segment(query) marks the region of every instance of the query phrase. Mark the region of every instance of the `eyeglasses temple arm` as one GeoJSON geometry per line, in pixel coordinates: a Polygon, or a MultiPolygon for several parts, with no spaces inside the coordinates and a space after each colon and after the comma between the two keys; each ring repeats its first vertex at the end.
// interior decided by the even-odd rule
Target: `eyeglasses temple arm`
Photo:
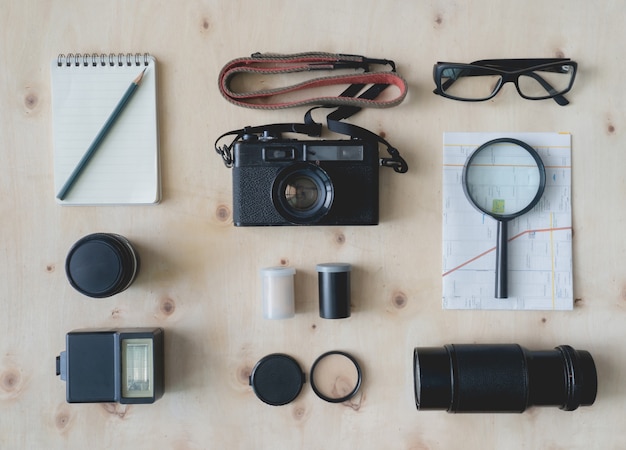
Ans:
{"type": "Polygon", "coordinates": [[[538,59],[501,59],[485,60],[473,61],[470,65],[476,65],[485,67],[489,67],[505,71],[514,71],[528,69],[538,66],[542,66],[548,64],[565,63],[572,60],[569,58],[540,58],[538,59]]]}

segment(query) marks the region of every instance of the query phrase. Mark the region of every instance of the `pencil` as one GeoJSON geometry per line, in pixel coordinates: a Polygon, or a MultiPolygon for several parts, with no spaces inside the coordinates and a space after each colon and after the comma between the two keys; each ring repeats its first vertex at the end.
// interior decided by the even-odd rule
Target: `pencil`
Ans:
{"type": "Polygon", "coordinates": [[[146,68],[134,79],[122,97],[93,141],[57,195],[58,200],[63,200],[77,180],[115,123],[129,102],[142,81],[146,68]]]}

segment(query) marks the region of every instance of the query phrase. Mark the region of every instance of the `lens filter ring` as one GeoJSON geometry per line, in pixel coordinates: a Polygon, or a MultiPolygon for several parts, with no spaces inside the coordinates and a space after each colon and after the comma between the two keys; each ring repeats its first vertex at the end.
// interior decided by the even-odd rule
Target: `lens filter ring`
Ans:
{"type": "Polygon", "coordinates": [[[324,217],[329,211],[333,203],[334,191],[332,182],[328,174],[319,166],[309,163],[291,165],[281,171],[274,181],[272,189],[272,201],[276,209],[282,217],[294,224],[304,224],[315,223],[324,217]]]}
{"type": "Polygon", "coordinates": [[[341,403],[349,400],[355,396],[359,390],[362,382],[362,371],[360,366],[354,357],[346,352],[336,350],[324,353],[316,359],[311,369],[309,378],[312,389],[319,398],[331,403],[341,403]]]}

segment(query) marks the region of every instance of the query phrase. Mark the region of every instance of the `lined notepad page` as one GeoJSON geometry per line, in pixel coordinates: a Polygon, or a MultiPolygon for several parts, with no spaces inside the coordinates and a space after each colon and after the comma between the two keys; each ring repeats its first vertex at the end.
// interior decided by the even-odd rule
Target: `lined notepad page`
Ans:
{"type": "Polygon", "coordinates": [[[59,204],[78,205],[138,204],[159,203],[161,190],[160,181],[157,119],[156,62],[153,57],[141,55],[140,65],[133,59],[130,65],[117,56],[113,59],[86,65],[80,60],[59,66],[56,58],[51,67],[55,197],[103,126],[107,119],[134,79],[147,67],[140,85],[122,113],[63,201],[57,200],[59,204]]]}

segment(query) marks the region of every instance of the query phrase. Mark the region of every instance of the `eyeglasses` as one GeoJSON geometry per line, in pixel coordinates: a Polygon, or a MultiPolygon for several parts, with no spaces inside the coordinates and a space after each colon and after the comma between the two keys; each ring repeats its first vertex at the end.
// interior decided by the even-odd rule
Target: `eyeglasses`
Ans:
{"type": "Polygon", "coordinates": [[[552,59],[501,59],[476,61],[469,64],[439,62],[434,66],[433,75],[436,86],[434,93],[452,99],[464,101],[483,101],[493,98],[500,90],[505,83],[510,82],[514,83],[520,96],[526,99],[537,100],[552,98],[563,107],[570,102],[562,96],[572,88],[577,69],[577,63],[568,58],[552,59]]]}

